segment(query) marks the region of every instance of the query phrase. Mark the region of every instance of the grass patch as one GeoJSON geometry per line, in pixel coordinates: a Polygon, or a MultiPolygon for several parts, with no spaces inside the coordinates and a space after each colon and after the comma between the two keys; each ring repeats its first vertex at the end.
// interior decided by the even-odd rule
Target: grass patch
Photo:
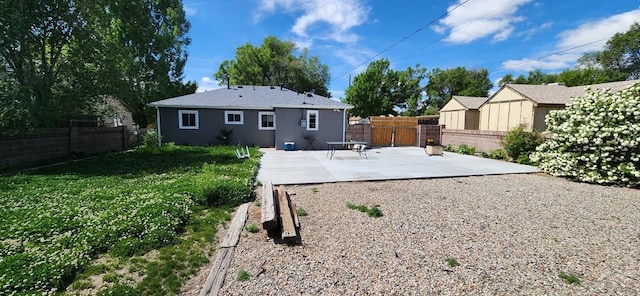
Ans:
{"type": "Polygon", "coordinates": [[[308,214],[305,209],[301,207],[297,207],[296,210],[296,214],[301,217],[306,216],[308,216],[308,214]]]}
{"type": "Polygon", "coordinates": [[[311,190],[311,192],[315,194],[319,192],[319,191],[316,187],[312,187],[311,190]]]}
{"type": "Polygon", "coordinates": [[[367,213],[369,217],[371,217],[378,218],[383,216],[383,214],[379,207],[375,206],[368,207],[365,205],[359,205],[350,203],[346,203],[347,208],[360,211],[360,212],[367,213]]]}
{"type": "Polygon", "coordinates": [[[373,206],[369,208],[368,207],[367,212],[368,216],[376,218],[382,217],[383,215],[382,211],[377,207],[373,206]]]}
{"type": "Polygon", "coordinates": [[[451,267],[453,268],[454,267],[460,266],[459,262],[454,258],[450,257],[449,257],[445,259],[446,263],[451,267]]]}
{"type": "Polygon", "coordinates": [[[236,279],[239,281],[243,282],[248,281],[251,277],[251,276],[246,270],[242,269],[241,268],[238,272],[236,279]]]}
{"type": "Polygon", "coordinates": [[[580,284],[580,279],[576,276],[572,274],[567,274],[563,272],[561,272],[557,275],[566,282],[570,284],[580,284]]]}
{"type": "Polygon", "coordinates": [[[366,212],[368,208],[364,205],[358,205],[350,203],[347,203],[347,208],[360,211],[361,212],[366,212]]]}
{"type": "Polygon", "coordinates": [[[251,223],[246,226],[245,225],[245,230],[251,233],[257,233],[259,231],[258,227],[256,223],[251,223]]]}
{"type": "MultiPolygon", "coordinates": [[[[234,147],[187,147],[169,145],[158,148],[146,147],[126,153],[104,155],[87,160],[18,174],[0,177],[0,226],[0,269],[4,270],[0,282],[0,294],[47,293],[63,289],[73,282],[79,272],[88,275],[102,274],[114,281],[120,281],[117,270],[123,270],[127,264],[143,276],[134,287],[118,284],[108,290],[136,291],[145,295],[161,295],[174,294],[189,275],[208,260],[209,251],[206,246],[214,238],[216,225],[230,219],[230,207],[251,199],[253,182],[259,162],[258,158],[236,159],[234,147]],[[92,262],[99,254],[108,254],[117,260],[104,266],[93,266],[92,262]],[[151,250],[158,250],[158,255],[152,260],[135,260],[151,250]]],[[[253,149],[252,155],[258,155],[257,149],[253,149]]],[[[81,288],[83,284],[73,286],[81,288]]]]}

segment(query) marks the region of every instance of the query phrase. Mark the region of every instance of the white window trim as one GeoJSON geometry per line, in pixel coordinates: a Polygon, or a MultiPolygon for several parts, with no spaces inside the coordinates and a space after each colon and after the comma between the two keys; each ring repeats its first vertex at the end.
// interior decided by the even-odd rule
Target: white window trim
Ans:
{"type": "Polygon", "coordinates": [[[306,129],[311,131],[315,131],[319,130],[319,111],[317,110],[307,110],[307,118],[306,116],[307,123],[307,127],[306,129]],[[311,121],[310,120],[310,116],[311,114],[315,114],[316,121],[315,128],[310,128],[311,121]]]}
{"type": "Polygon", "coordinates": [[[179,129],[199,129],[199,115],[197,110],[178,110],[178,117],[179,129]],[[183,123],[182,118],[183,114],[194,114],[195,116],[195,126],[184,126],[183,123]]]}
{"type": "Polygon", "coordinates": [[[225,124],[234,125],[240,125],[244,124],[244,120],[243,111],[226,111],[224,112],[225,124]],[[228,115],[230,114],[235,114],[233,115],[239,114],[240,116],[240,121],[228,121],[228,115]]]}
{"type": "Polygon", "coordinates": [[[276,128],[276,117],[275,112],[267,111],[261,111],[259,112],[258,113],[258,129],[261,130],[275,130],[276,128]],[[274,126],[272,127],[263,127],[262,124],[262,116],[264,115],[272,115],[273,117],[274,126]]]}

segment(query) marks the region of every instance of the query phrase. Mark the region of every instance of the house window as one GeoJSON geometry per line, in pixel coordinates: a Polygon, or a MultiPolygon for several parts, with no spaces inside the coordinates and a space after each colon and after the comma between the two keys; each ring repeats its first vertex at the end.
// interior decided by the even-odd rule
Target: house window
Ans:
{"type": "Polygon", "coordinates": [[[258,129],[261,130],[275,130],[275,113],[273,112],[259,112],[258,115],[259,118],[258,123],[258,129]]]}
{"type": "Polygon", "coordinates": [[[307,130],[318,130],[319,121],[318,118],[319,111],[315,110],[308,110],[307,113],[307,130]]]}
{"type": "Polygon", "coordinates": [[[196,110],[179,110],[178,112],[178,116],[179,128],[182,129],[199,129],[199,120],[198,111],[196,110]]]}
{"type": "Polygon", "coordinates": [[[241,111],[225,111],[225,124],[239,124],[237,125],[243,124],[243,112],[241,111]]]}

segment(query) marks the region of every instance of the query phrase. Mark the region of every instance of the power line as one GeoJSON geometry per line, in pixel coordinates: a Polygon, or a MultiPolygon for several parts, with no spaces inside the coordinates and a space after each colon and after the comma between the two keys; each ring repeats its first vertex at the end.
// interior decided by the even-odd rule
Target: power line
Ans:
{"type": "MultiPolygon", "coordinates": [[[[513,66],[517,66],[525,64],[532,62],[532,60],[538,60],[555,55],[563,53],[577,49],[583,47],[597,43],[610,39],[608,38],[604,38],[598,40],[586,43],[569,48],[555,52],[529,60],[520,62],[512,65],[513,66]]],[[[488,72],[491,73],[502,70],[506,70],[503,65],[502,67],[495,69],[488,72]]]]}
{"type": "Polygon", "coordinates": [[[408,35],[402,38],[383,50],[359,64],[342,74],[335,77],[331,80],[333,81],[338,78],[342,77],[348,74],[359,67],[376,58],[398,45],[405,41],[413,36],[431,25],[447,16],[455,10],[461,6],[472,0],[465,0],[457,5],[452,9],[443,14],[439,17],[429,22],[408,35]]]}
{"type": "MultiPolygon", "coordinates": [[[[426,48],[439,42],[443,41],[448,37],[443,37],[430,42],[423,46],[411,52],[412,53],[405,54],[393,59],[395,61],[397,61],[413,55],[418,52],[419,52],[426,48]]],[[[491,10],[481,16],[482,17],[484,17],[492,14],[496,11],[499,10],[515,1],[516,0],[512,0],[508,2],[507,2],[502,5],[491,10]]],[[[477,22],[478,18],[468,22],[466,22],[459,26],[456,27],[458,28],[463,28],[477,22]]]]}

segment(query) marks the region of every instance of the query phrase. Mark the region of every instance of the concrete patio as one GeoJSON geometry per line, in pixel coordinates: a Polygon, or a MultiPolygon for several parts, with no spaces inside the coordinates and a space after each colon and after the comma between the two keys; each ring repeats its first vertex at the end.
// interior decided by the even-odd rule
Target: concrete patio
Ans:
{"type": "Polygon", "coordinates": [[[332,160],[328,158],[326,150],[306,151],[286,151],[271,149],[261,149],[262,153],[261,166],[258,173],[258,179],[262,182],[269,180],[274,184],[306,184],[357,181],[364,181],[452,177],[505,174],[526,173],[539,172],[536,167],[448,152],[444,152],[444,156],[428,156],[422,147],[385,147],[367,150],[368,159],[361,157],[356,153],[349,150],[337,150],[332,160]]]}

